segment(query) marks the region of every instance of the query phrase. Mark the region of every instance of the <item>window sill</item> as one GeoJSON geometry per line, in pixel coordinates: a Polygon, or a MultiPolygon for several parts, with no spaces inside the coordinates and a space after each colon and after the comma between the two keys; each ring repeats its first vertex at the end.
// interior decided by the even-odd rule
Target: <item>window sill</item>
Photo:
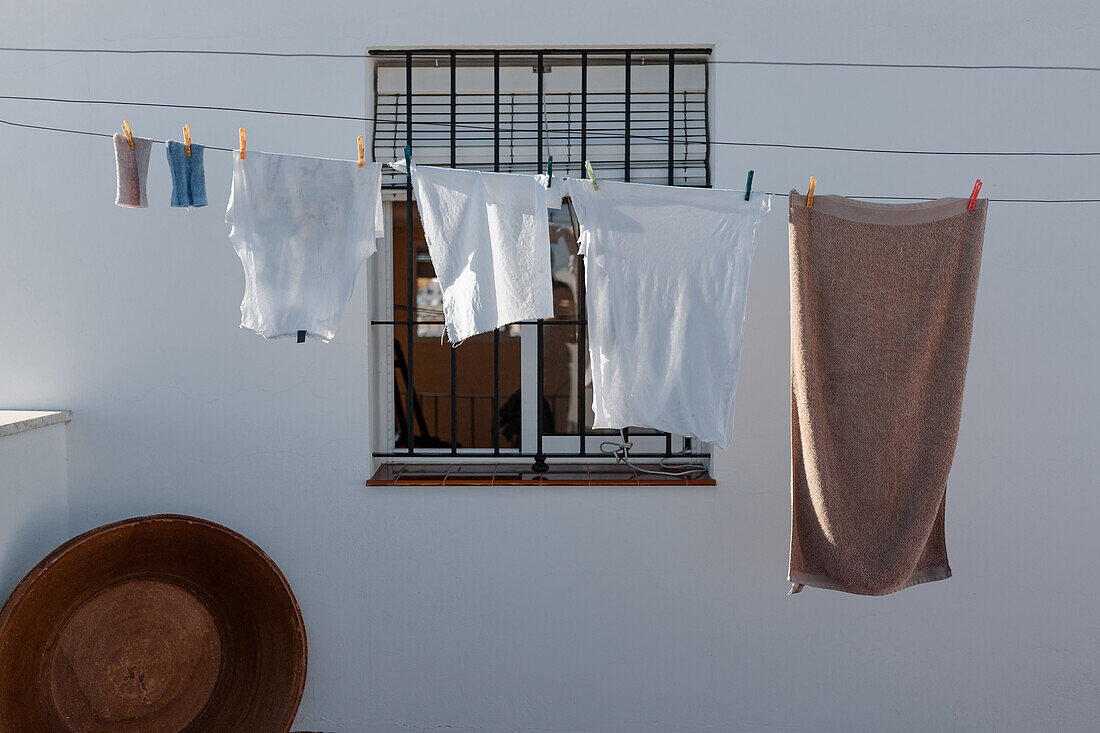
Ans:
{"type": "Polygon", "coordinates": [[[367,486],[528,486],[536,485],[557,486],[715,486],[717,481],[708,474],[695,478],[689,478],[637,473],[627,467],[613,464],[576,464],[552,463],[548,473],[537,474],[527,465],[511,463],[473,465],[417,463],[413,464],[391,463],[384,465],[366,482],[367,486]]]}

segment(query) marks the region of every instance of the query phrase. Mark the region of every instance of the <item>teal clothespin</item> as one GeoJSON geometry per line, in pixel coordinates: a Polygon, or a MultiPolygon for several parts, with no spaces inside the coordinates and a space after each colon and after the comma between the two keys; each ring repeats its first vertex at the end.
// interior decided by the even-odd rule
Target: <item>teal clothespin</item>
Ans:
{"type": "Polygon", "coordinates": [[[548,156],[548,164],[547,168],[548,178],[548,188],[550,183],[552,183],[553,175],[553,155],[548,156]]]}
{"type": "Polygon", "coordinates": [[[747,179],[745,195],[744,200],[749,202],[754,172],[753,170],[749,170],[747,179]]]}
{"type": "Polygon", "coordinates": [[[599,187],[597,179],[592,166],[589,161],[585,161],[585,168],[590,181],[591,181],[594,190],[598,191],[599,187]]]}
{"type": "Polygon", "coordinates": [[[406,168],[407,175],[411,176],[412,171],[411,150],[411,145],[404,145],[404,153],[406,168]]]}

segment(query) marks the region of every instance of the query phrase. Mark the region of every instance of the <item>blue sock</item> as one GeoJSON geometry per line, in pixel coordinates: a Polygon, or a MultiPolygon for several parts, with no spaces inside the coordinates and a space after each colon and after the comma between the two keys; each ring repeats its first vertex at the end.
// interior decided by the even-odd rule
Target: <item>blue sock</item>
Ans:
{"type": "Polygon", "coordinates": [[[168,141],[166,145],[166,152],[172,178],[172,191],[170,205],[174,207],[203,206],[207,205],[204,165],[204,145],[191,144],[191,157],[186,156],[185,146],[182,142],[168,141]]]}

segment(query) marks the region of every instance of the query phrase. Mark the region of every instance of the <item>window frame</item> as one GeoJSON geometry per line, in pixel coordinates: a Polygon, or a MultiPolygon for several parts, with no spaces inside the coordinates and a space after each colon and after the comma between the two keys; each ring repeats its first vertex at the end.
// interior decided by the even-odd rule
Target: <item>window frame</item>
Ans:
{"type": "MultiPolygon", "coordinates": [[[[413,337],[415,313],[408,313],[404,322],[395,315],[394,268],[394,205],[412,198],[411,182],[404,187],[383,189],[385,238],[371,262],[370,345],[370,384],[372,452],[372,471],[384,464],[407,463],[471,465],[490,464],[529,464],[538,475],[546,471],[551,463],[615,464],[615,457],[602,452],[601,443],[619,443],[618,434],[589,434],[581,416],[578,434],[544,434],[540,431],[542,386],[539,331],[547,327],[535,322],[520,323],[521,437],[521,447],[473,448],[428,448],[415,446],[414,439],[404,448],[397,447],[394,328],[406,328],[413,337]]],[[[630,71],[633,53],[669,54],[669,99],[668,176],[672,182],[675,159],[673,129],[675,88],[674,84],[675,53],[710,56],[712,46],[699,46],[674,49],[605,47],[586,49],[368,49],[369,55],[405,55],[407,85],[412,82],[412,67],[408,64],[418,55],[451,56],[452,141],[452,164],[455,156],[454,125],[455,73],[457,56],[469,53],[494,57],[496,94],[500,96],[499,67],[501,56],[513,53],[537,58],[539,113],[538,170],[542,172],[542,113],[544,56],[558,53],[582,56],[582,85],[587,85],[587,55],[622,55],[625,75],[624,96],[625,118],[624,139],[630,140],[630,71]]],[[[662,458],[699,460],[709,466],[713,446],[673,434],[633,433],[628,438],[633,446],[631,455],[640,463],[653,463],[662,458]]],[[[709,71],[704,95],[707,114],[705,166],[706,186],[710,185],[709,115],[710,105],[709,71]]],[[[494,146],[499,170],[499,135],[505,128],[498,114],[495,121],[497,141],[494,146]]],[[[414,415],[406,409],[406,424],[410,433],[415,436],[414,415]]],[[[624,151],[626,180],[630,180],[629,144],[624,151]]],[[[412,100],[406,98],[408,120],[412,117],[412,100]]],[[[583,329],[587,316],[579,314],[577,320],[583,329]]],[[[370,90],[377,111],[377,90],[370,90]]],[[[578,348],[588,349],[583,340],[578,348]]],[[[407,122],[411,140],[411,124],[407,122]]]]}

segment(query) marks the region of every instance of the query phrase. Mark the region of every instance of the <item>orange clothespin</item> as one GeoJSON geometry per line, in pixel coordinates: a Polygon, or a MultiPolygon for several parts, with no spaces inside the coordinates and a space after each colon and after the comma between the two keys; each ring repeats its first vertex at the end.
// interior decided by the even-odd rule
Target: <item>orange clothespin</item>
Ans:
{"type": "Polygon", "coordinates": [[[127,120],[122,121],[122,128],[128,145],[131,149],[135,147],[134,141],[131,128],[127,120]]]}
{"type": "Polygon", "coordinates": [[[364,144],[364,136],[357,136],[358,162],[358,167],[363,168],[365,163],[364,144]]]}
{"type": "Polygon", "coordinates": [[[246,129],[242,127],[243,128],[239,128],[239,141],[240,159],[244,160],[246,156],[246,129]]]}
{"type": "Polygon", "coordinates": [[[972,192],[968,205],[968,210],[972,211],[974,210],[977,198],[982,185],[981,179],[977,179],[972,192]]]}
{"type": "Polygon", "coordinates": [[[816,184],[816,177],[811,176],[809,183],[808,190],[806,198],[806,204],[807,208],[812,208],[814,196],[814,192],[816,184]]]}
{"type": "Polygon", "coordinates": [[[183,127],[184,142],[185,148],[185,153],[186,157],[191,157],[191,139],[190,126],[185,124],[183,127]]]}

